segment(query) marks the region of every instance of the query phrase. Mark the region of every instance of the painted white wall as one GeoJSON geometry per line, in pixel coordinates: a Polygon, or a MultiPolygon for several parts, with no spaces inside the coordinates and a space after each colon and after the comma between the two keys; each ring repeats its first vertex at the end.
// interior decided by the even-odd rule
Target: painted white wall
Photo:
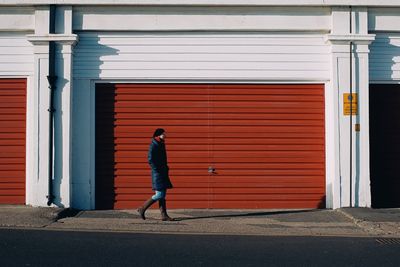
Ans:
{"type": "Polygon", "coordinates": [[[29,31],[33,31],[35,27],[35,18],[34,14],[35,10],[31,7],[10,7],[0,7],[0,31],[21,31],[25,32],[29,31]]]}
{"type": "Polygon", "coordinates": [[[370,62],[370,66],[369,70],[370,76],[371,81],[377,82],[382,81],[386,82],[391,81],[400,81],[400,32],[396,33],[378,33],[375,41],[371,45],[370,62]]]}
{"type": "Polygon", "coordinates": [[[0,77],[11,76],[17,76],[24,77],[31,76],[34,70],[33,53],[33,46],[27,41],[25,35],[28,33],[24,32],[17,33],[15,32],[0,32],[0,77]]]}
{"type": "MultiPolygon", "coordinates": [[[[354,90],[359,93],[360,114],[354,117],[353,124],[361,123],[361,132],[353,134],[353,189],[357,190],[352,203],[361,206],[370,206],[369,171],[369,161],[368,88],[369,80],[391,82],[400,80],[399,53],[400,39],[398,33],[400,2],[394,1],[322,1],[302,1],[305,6],[318,3],[319,7],[282,7],[287,4],[296,5],[292,0],[280,1],[281,7],[266,7],[274,2],[215,1],[208,6],[188,6],[196,1],[169,0],[165,4],[181,2],[181,7],[174,6],[153,8],[142,3],[160,4],[156,1],[136,1],[139,6],[111,7],[58,6],[57,10],[56,35],[48,35],[48,6],[42,5],[50,1],[12,1],[0,0],[0,78],[5,77],[28,77],[27,174],[27,204],[45,206],[47,201],[48,105],[49,90],[46,77],[48,69],[48,40],[58,41],[57,73],[59,77],[57,101],[58,110],[56,116],[59,122],[57,127],[55,176],[59,179],[58,192],[60,205],[86,209],[94,208],[94,167],[94,82],[99,80],[157,82],[326,82],[327,207],[348,206],[349,170],[348,148],[349,138],[349,118],[342,115],[342,94],[349,89],[349,56],[348,45],[351,40],[356,44],[353,63],[354,73],[354,90]],[[349,33],[349,7],[327,7],[335,2],[339,5],[368,3],[375,8],[360,7],[353,9],[352,34],[349,33]],[[74,51],[74,30],[78,31],[81,41],[74,51]],[[30,44],[23,35],[34,28],[36,34],[28,37],[34,45],[30,44]],[[1,6],[6,3],[18,3],[27,7],[1,6]],[[244,5],[266,5],[255,7],[236,7],[233,3],[244,5]],[[377,33],[377,37],[368,50],[368,44],[375,38],[367,33],[377,33]],[[377,5],[399,6],[399,8],[376,8],[377,5]],[[327,33],[329,42],[325,43],[323,38],[327,33]],[[39,6],[25,6],[36,2],[39,6]]],[[[109,3],[128,3],[123,1],[109,1],[109,3]]],[[[207,0],[200,0],[196,2],[206,4],[207,0]]]]}
{"type": "Polygon", "coordinates": [[[400,32],[400,15],[399,17],[400,12],[400,8],[369,8],[368,13],[368,28],[370,32],[376,32],[380,31],[389,32],[400,32]]]}
{"type": "Polygon", "coordinates": [[[229,33],[80,33],[80,41],[75,50],[74,75],[75,79],[147,79],[151,80],[164,79],[200,79],[233,80],[309,80],[323,81],[329,79],[329,46],[325,44],[322,34],[287,34],[229,33]]]}
{"type": "Polygon", "coordinates": [[[120,30],[135,31],[184,31],[195,30],[220,31],[240,30],[255,31],[259,30],[278,31],[329,31],[330,27],[330,9],[319,7],[300,7],[292,8],[270,7],[176,7],[160,6],[156,8],[152,7],[133,7],[135,6],[106,8],[98,6],[99,7],[75,7],[73,29],[76,31],[80,30],[103,31],[116,31],[120,30]]]}

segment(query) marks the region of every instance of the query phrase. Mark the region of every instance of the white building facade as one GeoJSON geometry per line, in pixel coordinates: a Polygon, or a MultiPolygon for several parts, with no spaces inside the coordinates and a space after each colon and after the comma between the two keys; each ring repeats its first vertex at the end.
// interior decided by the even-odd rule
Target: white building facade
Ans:
{"type": "MultiPolygon", "coordinates": [[[[55,196],[49,204],[80,209],[100,209],[100,192],[95,183],[102,171],[100,161],[101,145],[96,118],[99,103],[96,94],[102,84],[121,85],[121,91],[138,90],[136,94],[123,99],[117,95],[114,103],[128,101],[132,96],[138,105],[150,102],[135,85],[150,86],[178,94],[188,85],[187,93],[208,99],[207,116],[216,116],[219,106],[210,100],[214,94],[201,95],[202,85],[222,91],[224,86],[240,91],[239,85],[248,85],[245,90],[263,92],[262,114],[267,114],[268,103],[286,103],[285,93],[303,87],[301,102],[314,101],[322,93],[322,119],[302,120],[301,111],[285,120],[294,132],[303,131],[302,126],[322,122],[309,130],[322,138],[314,144],[312,135],[285,150],[287,143],[281,146],[277,136],[269,137],[277,143],[263,143],[252,156],[245,145],[254,146],[244,135],[236,139],[244,142],[214,143],[213,135],[226,133],[226,127],[239,132],[246,126],[252,131],[268,132],[274,119],[258,114],[255,124],[246,124],[246,115],[232,127],[232,120],[213,118],[221,124],[206,129],[209,143],[200,141],[191,146],[182,146],[173,137],[192,125],[203,126],[172,119],[176,111],[167,112],[168,122],[163,123],[163,116],[149,119],[155,123],[134,124],[146,117],[133,116],[137,110],[131,111],[129,118],[135,120],[126,133],[139,131],[147,124],[151,136],[155,126],[171,129],[171,175],[178,177],[174,183],[176,189],[171,191],[172,208],[243,208],[370,207],[379,196],[371,187],[371,165],[381,166],[377,160],[371,160],[371,136],[376,126],[371,124],[370,88],[388,85],[396,88],[400,80],[400,3],[393,0],[308,0],[262,1],[220,0],[161,1],[149,0],[126,1],[120,0],[86,1],[0,0],[0,89],[4,89],[0,112],[4,114],[0,131],[2,149],[0,163],[0,204],[23,204],[46,207],[49,194],[55,196]],[[214,148],[212,160],[218,161],[218,156],[236,159],[223,149],[230,149],[241,156],[241,166],[234,175],[226,171],[226,177],[236,186],[218,187],[224,180],[216,174],[206,185],[194,182],[199,177],[203,178],[210,174],[197,174],[203,165],[193,160],[182,165],[178,158],[203,156],[200,145],[214,148]],[[49,45],[53,41],[56,45],[55,54],[54,126],[49,128],[50,94],[48,76],[52,65],[49,45]],[[21,84],[26,94],[21,93],[25,103],[19,112],[24,112],[25,120],[12,112],[8,102],[22,103],[14,93],[15,84],[21,84]],[[24,128],[25,142],[12,143],[22,135],[12,135],[9,121],[19,120],[16,130],[24,128]],[[350,116],[346,97],[352,92],[357,97],[350,116]],[[283,86],[287,91],[273,93],[284,99],[267,98],[275,91],[273,85],[283,86]],[[315,196],[322,197],[322,205],[308,204],[315,196]],[[249,161],[251,157],[272,159],[254,164],[249,161]],[[324,191],[314,191],[312,181],[317,181],[324,191]],[[24,155],[14,151],[15,143],[25,151],[24,155]],[[49,144],[50,128],[53,128],[53,145],[49,144]],[[23,160],[9,161],[18,154],[23,160]],[[283,171],[293,168],[292,177],[283,171]],[[253,177],[249,186],[245,177],[253,177]],[[322,90],[313,95],[315,86],[322,90]],[[243,150],[226,148],[226,144],[243,150]],[[309,161],[308,156],[322,160],[309,161]],[[305,179],[300,186],[297,179],[305,179]],[[306,180],[315,175],[317,180],[306,180]],[[49,175],[52,185],[49,192],[49,175]]],[[[139,158],[134,149],[146,150],[141,143],[130,143],[128,151],[117,152],[120,143],[115,143],[112,167],[115,181],[107,186],[116,205],[108,208],[134,208],[150,191],[145,190],[144,181],[134,182],[137,171],[133,163],[116,160],[124,154],[139,158]],[[127,196],[136,194],[137,198],[132,199],[127,196]]],[[[286,110],[297,105],[294,101],[283,105],[279,118],[285,118],[286,110]]],[[[110,126],[117,134],[121,117],[115,112],[116,124],[110,126]]],[[[193,102],[193,110],[206,102],[193,102]]],[[[388,205],[396,206],[398,199],[392,199],[388,205]]],[[[169,105],[168,95],[165,101],[156,105],[169,105]]],[[[227,161],[219,168],[231,168],[227,161]]],[[[113,138],[130,138],[121,134],[113,138]]],[[[388,111],[396,118],[396,110],[388,111]]],[[[179,101],[193,101],[188,97],[179,101]]],[[[204,161],[205,168],[210,159],[204,161]]]]}

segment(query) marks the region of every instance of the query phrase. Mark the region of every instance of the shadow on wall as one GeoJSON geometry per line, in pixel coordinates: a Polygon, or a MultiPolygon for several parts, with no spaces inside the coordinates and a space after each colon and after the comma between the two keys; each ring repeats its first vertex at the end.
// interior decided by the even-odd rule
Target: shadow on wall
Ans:
{"type": "Polygon", "coordinates": [[[95,145],[96,149],[95,158],[95,195],[95,209],[113,209],[115,201],[115,186],[114,167],[116,163],[115,161],[114,128],[115,115],[114,111],[115,105],[115,90],[113,85],[107,84],[98,84],[96,87],[96,92],[95,101],[96,105],[95,120],[95,145]]]}
{"type": "Polygon", "coordinates": [[[320,200],[318,204],[318,209],[325,209],[326,207],[326,195],[324,195],[320,200]]]}
{"type": "Polygon", "coordinates": [[[94,120],[93,110],[91,110],[91,89],[90,87],[91,81],[102,79],[100,67],[104,64],[101,57],[111,55],[118,55],[118,50],[104,45],[100,44],[98,36],[90,35],[90,38],[80,38],[80,41],[74,49],[72,64],[78,67],[72,74],[73,79],[77,76],[81,79],[88,81],[85,87],[79,86],[83,83],[77,83],[78,87],[73,86],[71,81],[64,76],[69,74],[69,66],[62,56],[60,49],[57,49],[56,59],[57,87],[55,92],[54,101],[56,111],[54,115],[54,169],[53,186],[54,204],[60,207],[71,204],[71,207],[90,209],[90,195],[92,194],[90,186],[94,181],[91,181],[90,175],[82,175],[82,173],[90,174],[90,163],[92,155],[90,151],[92,137],[90,134],[93,132],[91,120],[94,120]],[[67,203],[62,197],[62,192],[63,188],[70,187],[70,203],[67,203]],[[70,161],[64,158],[66,147],[69,147],[71,157],[70,161]],[[70,131],[71,137],[64,137],[65,131],[70,131]],[[70,181],[63,182],[64,176],[70,176],[70,181]],[[71,94],[66,94],[65,90],[71,90],[71,94]],[[66,118],[71,117],[70,126],[66,118]],[[62,106],[71,105],[70,109],[62,106]],[[71,97],[68,99],[62,99],[67,96],[71,97]],[[64,112],[71,112],[71,114],[64,114],[64,112]],[[69,126],[69,130],[64,128],[69,126]],[[78,160],[74,159],[75,156],[78,160]]]}

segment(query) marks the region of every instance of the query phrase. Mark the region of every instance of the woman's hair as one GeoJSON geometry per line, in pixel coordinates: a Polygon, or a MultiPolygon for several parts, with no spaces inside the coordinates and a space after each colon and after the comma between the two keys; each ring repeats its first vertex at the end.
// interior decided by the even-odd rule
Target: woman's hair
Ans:
{"type": "Polygon", "coordinates": [[[165,132],[165,130],[161,128],[157,128],[154,133],[153,136],[153,138],[161,135],[165,132]]]}

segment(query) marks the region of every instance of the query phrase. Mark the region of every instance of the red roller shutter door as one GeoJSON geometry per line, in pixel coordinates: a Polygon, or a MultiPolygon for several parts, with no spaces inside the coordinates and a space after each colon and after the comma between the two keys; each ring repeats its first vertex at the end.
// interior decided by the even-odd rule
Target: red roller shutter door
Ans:
{"type": "Polygon", "coordinates": [[[26,79],[0,79],[0,204],[25,204],[25,165],[26,111],[26,79]]]}
{"type": "Polygon", "coordinates": [[[193,84],[124,84],[106,85],[97,85],[96,97],[96,208],[132,208],[141,204],[151,193],[150,171],[147,162],[147,150],[154,128],[163,127],[168,131],[167,147],[172,180],[176,188],[168,192],[169,208],[310,208],[325,207],[325,155],[324,112],[324,85],[215,85],[193,84]]]}

